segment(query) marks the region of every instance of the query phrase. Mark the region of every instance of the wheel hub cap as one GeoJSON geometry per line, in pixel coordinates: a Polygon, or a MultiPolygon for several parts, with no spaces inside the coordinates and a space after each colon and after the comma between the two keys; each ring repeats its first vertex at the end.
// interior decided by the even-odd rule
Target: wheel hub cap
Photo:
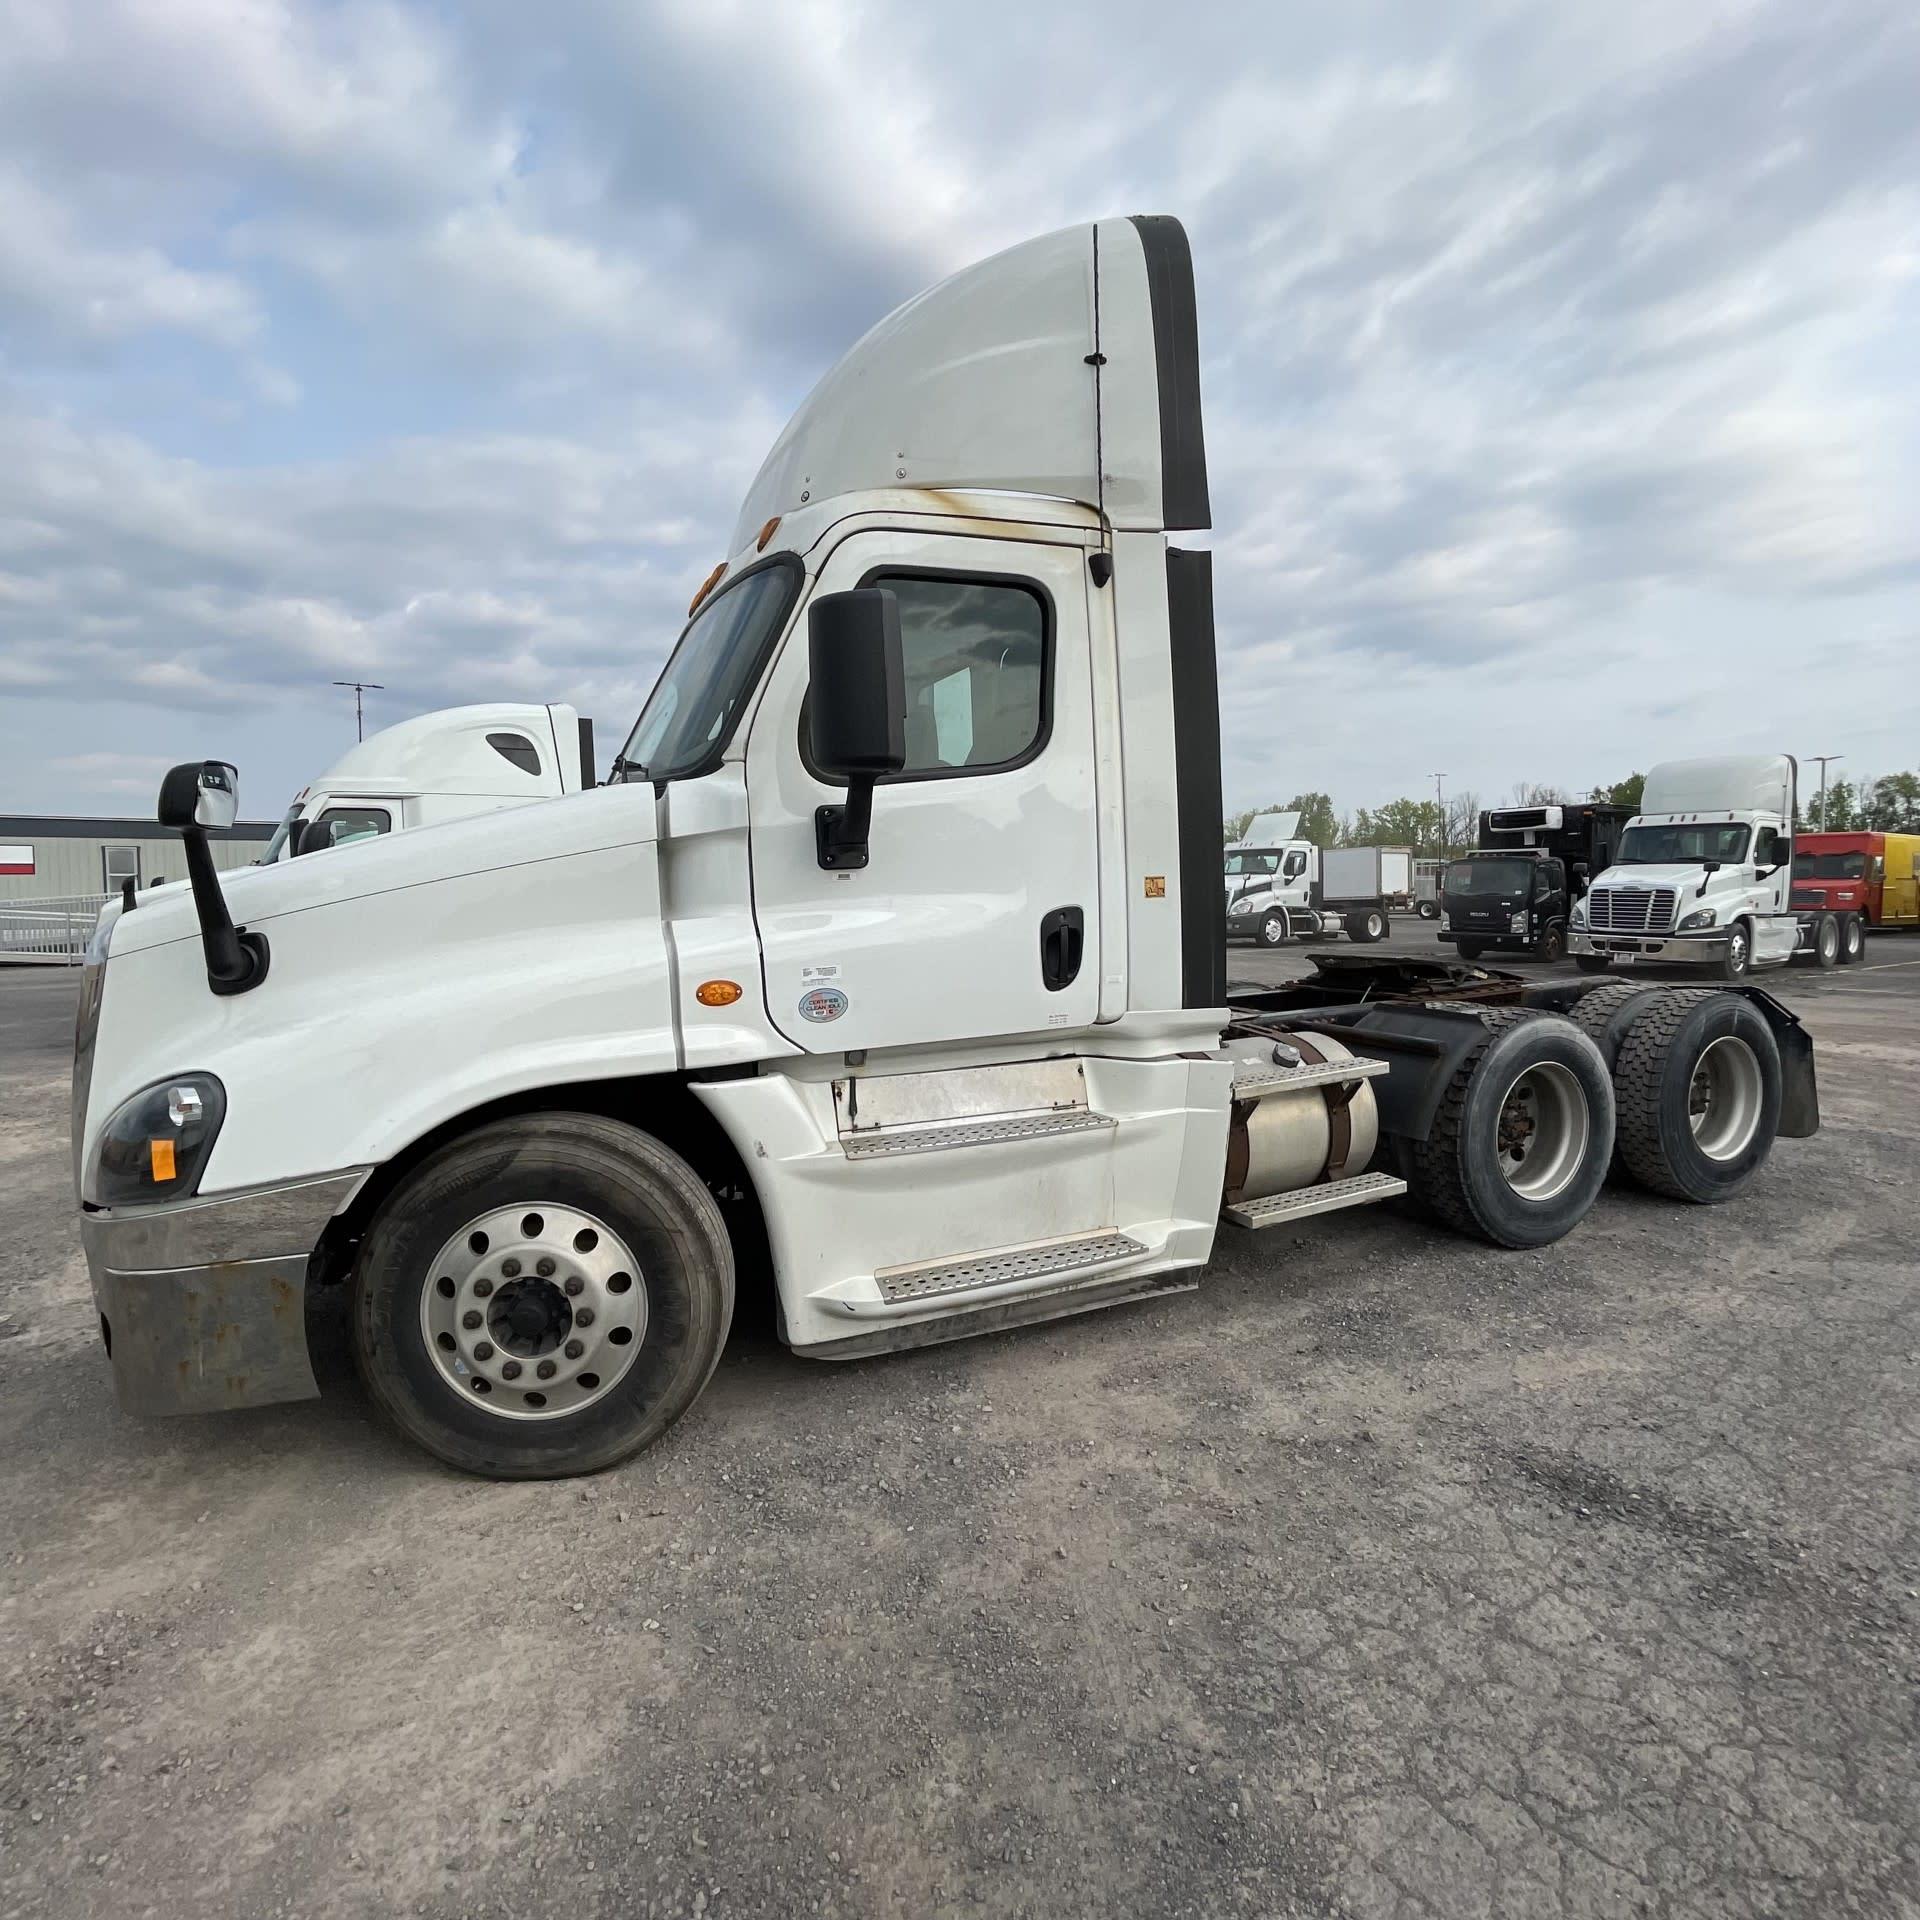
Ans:
{"type": "Polygon", "coordinates": [[[1586,1097],[1575,1074],[1558,1062],[1543,1062],[1523,1072],[1510,1087],[1502,1102],[1496,1133],[1496,1154],[1502,1176],[1519,1196],[1537,1203],[1551,1200],[1567,1188],[1578,1175],[1586,1153],[1590,1123],[1586,1097]]]}
{"type": "Polygon", "coordinates": [[[1758,1060],[1748,1042],[1730,1034],[1712,1042],[1700,1056],[1690,1082],[1688,1103],[1689,1121],[1697,1147],[1711,1160],[1731,1160],[1747,1149],[1759,1126],[1765,1088],[1758,1060]]]}
{"type": "Polygon", "coordinates": [[[420,1314],[425,1348],[448,1386],[498,1418],[547,1421],[577,1412],[610,1392],[630,1370],[644,1343],[648,1309],[644,1277],[630,1247],[605,1221],[578,1208],[543,1202],[496,1208],[469,1221],[441,1247],[422,1292],[420,1314]]]}

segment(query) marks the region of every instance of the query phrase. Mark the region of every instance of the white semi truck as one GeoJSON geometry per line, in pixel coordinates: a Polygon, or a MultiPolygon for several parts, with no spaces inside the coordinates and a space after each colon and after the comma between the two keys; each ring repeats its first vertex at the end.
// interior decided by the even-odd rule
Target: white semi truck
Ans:
{"type": "Polygon", "coordinates": [[[723,1350],[740,1273],[769,1274],[784,1338],[801,1355],[852,1359],[1193,1287],[1219,1236],[1404,1196],[1437,1222],[1505,1248],[1543,1245],[1576,1227],[1614,1160],[1656,1192],[1701,1203],[1738,1193],[1783,1135],[1817,1127],[1812,1048],[1793,1015],[1755,988],[1699,994],[1570,980],[1534,986],[1455,964],[1331,952],[1295,987],[1228,993],[1217,837],[1221,794],[1209,554],[1169,546],[1168,532],[1209,525],[1191,262],[1177,221],[1148,217],[1079,226],[1022,245],[949,280],[880,322],[801,405],[749,490],[730,548],[642,712],[610,786],[219,877],[205,839],[238,805],[234,770],[214,760],[168,774],[159,813],[182,833],[192,891],[104,916],[85,967],[76,1035],[72,1139],[82,1238],[121,1404],[138,1413],[207,1411],[312,1396],[305,1297],[342,1285],[357,1365],[381,1413],[442,1460],[498,1477],[601,1469],[647,1444],[693,1405],[723,1350]]]}
{"type": "Polygon", "coordinates": [[[1791,904],[1791,870],[1797,767],[1791,755],[1744,755],[1660,763],[1646,775],[1639,811],[1628,821],[1613,860],[1571,911],[1569,945],[1582,971],[1597,972],[1626,963],[1692,966],[1728,982],[1741,980],[1753,969],[1786,965],[1801,942],[1801,927],[1791,904]]]}
{"type": "Polygon", "coordinates": [[[1247,938],[1272,948],[1294,940],[1344,934],[1357,943],[1375,943],[1391,933],[1391,905],[1410,900],[1413,890],[1412,857],[1407,849],[1366,847],[1325,849],[1297,836],[1299,813],[1280,811],[1256,815],[1237,844],[1224,852],[1224,875],[1228,938],[1247,938]]]}
{"type": "Polygon", "coordinates": [[[485,703],[428,712],[393,725],[358,743],[326,772],[296,795],[262,858],[262,864],[407,829],[436,824],[588,789],[596,783],[592,723],[565,704],[485,703]]]}

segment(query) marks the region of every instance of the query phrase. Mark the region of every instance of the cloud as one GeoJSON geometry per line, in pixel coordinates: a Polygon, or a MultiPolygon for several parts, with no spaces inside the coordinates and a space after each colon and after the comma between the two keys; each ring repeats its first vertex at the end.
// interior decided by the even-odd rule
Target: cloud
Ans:
{"type": "Polygon", "coordinates": [[[1881,762],[1920,716],[1900,654],[1916,636],[1920,139],[1920,16],[1863,0],[1844,18],[1779,0],[1695,10],[1632,0],[1599,13],[1474,1],[1335,9],[983,6],[956,18],[876,0],[761,6],[742,0],[479,0],[460,10],[362,0],[0,0],[0,734],[16,766],[44,753],[84,804],[89,773],[57,737],[108,727],[130,753],[159,731],[323,766],[341,717],[324,683],[347,674],[388,684],[378,715],[494,694],[576,698],[617,729],[635,709],[764,449],[796,399],[853,336],[934,276],[1035,230],[1130,207],[1180,213],[1193,236],[1200,287],[1230,801],[1326,786],[1347,806],[1420,789],[1435,765],[1495,793],[1526,777],[1581,785],[1665,754],[1757,743],[1799,726],[1881,762]],[[1848,659],[1894,662],[1871,717],[1849,693],[1848,659]]]}

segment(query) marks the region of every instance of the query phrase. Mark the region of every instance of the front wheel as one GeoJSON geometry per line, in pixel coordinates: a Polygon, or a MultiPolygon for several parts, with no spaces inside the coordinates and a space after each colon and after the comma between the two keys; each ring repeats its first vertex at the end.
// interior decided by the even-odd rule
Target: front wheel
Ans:
{"type": "Polygon", "coordinates": [[[1607,956],[1599,954],[1581,954],[1574,956],[1577,969],[1582,973],[1591,975],[1606,972],[1611,964],[1607,956]]]}
{"type": "Polygon", "coordinates": [[[1549,965],[1557,964],[1564,959],[1566,952],[1566,935],[1564,929],[1556,925],[1548,927],[1541,937],[1537,949],[1541,959],[1549,965]]]}
{"type": "Polygon", "coordinates": [[[499,1478],[552,1478],[601,1470],[650,1444],[692,1405],[718,1362],[733,1312],[734,1264],[726,1229],[710,1193],[686,1162],[655,1140],[600,1116],[563,1113],[523,1116],[482,1127],[427,1159],[383,1202],[361,1251],[354,1282],[353,1339],[360,1375],[381,1412],[406,1436],[455,1468],[499,1478]]]}
{"type": "Polygon", "coordinates": [[[1477,962],[1487,950],[1485,943],[1472,941],[1461,940],[1456,942],[1456,949],[1462,959],[1472,962],[1477,962]]]}
{"type": "Polygon", "coordinates": [[[1278,910],[1268,913],[1261,922],[1259,933],[1260,943],[1268,948],[1284,945],[1289,935],[1289,927],[1286,915],[1278,910]]]}
{"type": "Polygon", "coordinates": [[[1857,964],[1863,958],[1865,945],[1864,922],[1858,914],[1848,914],[1841,917],[1840,959],[1843,965],[1857,964]]]}
{"type": "Polygon", "coordinates": [[[1715,967],[1715,977],[1728,982],[1736,982],[1744,979],[1749,972],[1751,961],[1751,937],[1747,924],[1739,920],[1729,930],[1726,946],[1715,967]]]}

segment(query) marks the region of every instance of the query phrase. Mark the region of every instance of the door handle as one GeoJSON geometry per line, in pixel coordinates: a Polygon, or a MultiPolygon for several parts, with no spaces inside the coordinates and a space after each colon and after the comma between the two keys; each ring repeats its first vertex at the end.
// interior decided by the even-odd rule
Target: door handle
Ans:
{"type": "Polygon", "coordinates": [[[1084,914],[1079,907],[1065,907],[1045,913],[1040,924],[1040,952],[1043,983],[1048,991],[1060,991],[1072,983],[1080,970],[1084,945],[1084,914]]]}

